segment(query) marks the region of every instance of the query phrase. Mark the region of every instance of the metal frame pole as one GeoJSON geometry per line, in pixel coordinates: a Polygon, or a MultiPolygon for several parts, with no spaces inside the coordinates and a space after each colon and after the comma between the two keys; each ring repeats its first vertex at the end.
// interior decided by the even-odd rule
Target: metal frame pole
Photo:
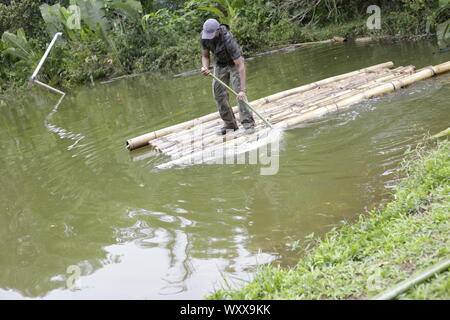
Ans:
{"type": "Polygon", "coordinates": [[[59,37],[62,36],[62,32],[57,32],[54,36],[52,40],[41,59],[38,65],[30,78],[30,82],[33,83],[37,84],[55,93],[65,96],[65,93],[59,90],[39,81],[36,78],[41,68],[48,56],[52,48],[56,42],[59,37]]]}
{"type": "Polygon", "coordinates": [[[65,95],[65,93],[59,90],[48,85],[37,80],[33,80],[33,82],[41,86],[61,95],[65,95]]]}
{"type": "Polygon", "coordinates": [[[50,44],[46,50],[39,63],[32,75],[30,79],[32,81],[34,81],[43,64],[48,56],[50,52],[50,51],[56,42],[57,38],[63,35],[61,34],[63,33],[59,32],[55,34],[50,44]]]}

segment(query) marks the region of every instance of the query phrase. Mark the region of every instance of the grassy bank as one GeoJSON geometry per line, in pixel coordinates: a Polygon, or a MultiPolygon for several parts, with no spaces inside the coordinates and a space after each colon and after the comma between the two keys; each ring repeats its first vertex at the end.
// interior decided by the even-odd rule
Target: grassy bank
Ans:
{"type": "MultiPolygon", "coordinates": [[[[296,267],[289,269],[272,266],[261,267],[251,282],[245,283],[239,288],[229,286],[216,291],[207,298],[212,299],[367,299],[408,278],[417,272],[450,257],[450,142],[446,140],[432,146],[423,144],[408,154],[407,159],[402,163],[401,180],[395,190],[392,201],[366,214],[362,214],[357,222],[343,225],[333,230],[314,243],[313,249],[302,258],[296,267]]],[[[448,270],[412,288],[397,298],[401,299],[450,299],[450,271],[448,270]]]]}

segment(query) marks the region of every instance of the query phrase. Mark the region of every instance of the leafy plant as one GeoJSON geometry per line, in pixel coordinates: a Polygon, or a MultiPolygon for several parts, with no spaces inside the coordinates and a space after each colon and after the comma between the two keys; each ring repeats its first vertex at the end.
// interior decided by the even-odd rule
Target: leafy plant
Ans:
{"type": "Polygon", "coordinates": [[[111,1],[107,3],[108,8],[110,8],[116,11],[124,17],[132,21],[133,22],[137,22],[141,20],[143,11],[142,5],[139,1],[135,0],[122,0],[116,1],[118,0],[114,1],[111,1]]]}
{"type": "Polygon", "coordinates": [[[48,35],[52,38],[57,32],[62,32],[67,35],[70,40],[74,41],[79,40],[81,31],[83,30],[79,29],[79,30],[73,28],[72,21],[75,17],[74,16],[75,13],[70,11],[58,3],[54,5],[43,4],[39,7],[40,11],[46,27],[48,35]]]}
{"type": "Polygon", "coordinates": [[[29,0],[17,0],[15,1],[10,1],[4,2],[0,1],[0,36],[5,31],[16,32],[19,28],[23,28],[24,31],[28,38],[32,38],[36,39],[45,35],[45,26],[39,11],[39,4],[43,1],[29,0]]]}
{"type": "Polygon", "coordinates": [[[37,64],[41,55],[40,51],[35,49],[35,45],[30,42],[26,37],[23,29],[19,28],[15,34],[7,31],[4,32],[1,38],[1,52],[4,56],[0,61],[3,60],[11,66],[10,68],[4,70],[0,75],[7,78],[9,82],[13,82],[13,86],[20,83],[21,84],[25,83],[31,74],[32,70],[37,64]]]}
{"type": "Polygon", "coordinates": [[[115,58],[119,65],[123,68],[122,64],[119,57],[119,53],[113,41],[108,32],[111,28],[110,24],[106,17],[106,2],[103,0],[72,0],[72,3],[78,5],[80,9],[81,17],[82,21],[92,30],[107,43],[111,50],[115,58]]]}
{"type": "Polygon", "coordinates": [[[426,31],[428,34],[433,28],[436,32],[439,47],[444,47],[449,44],[450,36],[450,0],[439,0],[439,7],[430,15],[427,17],[426,31]]]}
{"type": "MultiPolygon", "coordinates": [[[[148,34],[145,31],[144,27],[142,23],[142,18],[143,10],[142,5],[139,1],[135,0],[116,0],[114,1],[109,1],[107,4],[108,9],[116,14],[121,18],[116,25],[121,29],[119,30],[122,34],[127,33],[133,34],[135,33],[133,29],[137,29],[138,33],[144,41],[144,43],[148,44],[149,40],[148,34]]],[[[126,45],[130,45],[127,42],[126,45]]]]}
{"type": "Polygon", "coordinates": [[[142,20],[142,24],[144,28],[151,36],[153,41],[156,42],[158,41],[158,38],[165,38],[165,41],[170,43],[171,38],[173,35],[173,19],[171,13],[166,9],[162,9],[143,16],[142,20]]]}
{"type": "Polygon", "coordinates": [[[106,17],[106,2],[103,0],[72,0],[71,3],[77,5],[80,9],[81,20],[92,30],[97,30],[99,29],[106,33],[110,28],[109,22],[106,17]]]}
{"type": "Polygon", "coordinates": [[[111,64],[111,61],[103,40],[98,38],[87,41],[72,42],[68,44],[71,54],[63,59],[63,70],[60,77],[65,87],[71,87],[87,81],[91,76],[93,79],[104,78],[114,74],[114,65],[111,64]]]}
{"type": "Polygon", "coordinates": [[[56,33],[62,31],[62,15],[60,11],[61,7],[59,3],[51,6],[47,4],[44,4],[39,7],[43,20],[45,21],[47,32],[51,38],[56,33]]]}
{"type": "MultiPolygon", "coordinates": [[[[69,21],[72,17],[73,13],[66,8],[61,6],[59,3],[52,6],[45,4],[40,6],[42,16],[46,24],[47,30],[50,36],[59,31],[63,31],[73,42],[80,39],[86,41],[89,37],[93,40],[100,38],[108,45],[116,61],[122,66],[119,56],[119,53],[109,32],[112,26],[106,17],[106,6],[107,2],[104,0],[71,0],[70,4],[75,5],[79,8],[80,20],[81,24],[79,29],[74,29],[69,26],[69,21]]],[[[127,10],[130,12],[130,7],[137,8],[135,1],[129,0],[125,2],[117,2],[117,5],[120,10],[127,10]]]]}
{"type": "Polygon", "coordinates": [[[35,50],[26,38],[24,30],[21,27],[16,34],[7,31],[3,33],[2,38],[3,45],[6,49],[3,50],[3,53],[12,57],[19,60],[19,62],[24,63],[31,66],[39,59],[40,53],[35,50]]]}
{"type": "Polygon", "coordinates": [[[202,7],[198,9],[211,12],[218,16],[220,22],[227,24],[232,28],[235,24],[236,20],[239,15],[239,10],[244,7],[246,1],[242,0],[215,0],[210,2],[210,7],[202,7]]]}
{"type": "Polygon", "coordinates": [[[450,36],[450,20],[446,21],[446,22],[438,24],[436,28],[436,32],[438,40],[438,43],[441,48],[445,47],[449,44],[450,36]]]}
{"type": "Polygon", "coordinates": [[[282,3],[281,7],[288,13],[292,22],[296,22],[297,24],[310,25],[324,25],[331,22],[335,23],[346,21],[350,19],[354,19],[355,15],[357,15],[357,1],[329,0],[289,0],[282,3]]]}

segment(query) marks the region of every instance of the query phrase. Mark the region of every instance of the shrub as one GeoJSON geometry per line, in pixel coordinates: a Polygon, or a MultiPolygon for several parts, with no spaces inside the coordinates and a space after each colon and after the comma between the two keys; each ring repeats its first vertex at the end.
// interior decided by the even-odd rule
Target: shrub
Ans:
{"type": "Polygon", "coordinates": [[[63,79],[62,85],[65,87],[71,87],[78,84],[88,82],[92,76],[93,79],[105,78],[112,75],[117,62],[113,58],[111,54],[109,54],[104,42],[100,39],[83,42],[71,42],[64,51],[64,57],[62,57],[60,79],[63,79]]]}
{"type": "Polygon", "coordinates": [[[40,13],[39,6],[43,3],[53,3],[60,2],[55,0],[51,1],[22,0],[18,1],[12,0],[5,3],[4,4],[0,3],[0,34],[6,31],[14,32],[15,33],[18,29],[23,28],[27,37],[27,38],[46,39],[45,26],[44,22],[40,13]]]}

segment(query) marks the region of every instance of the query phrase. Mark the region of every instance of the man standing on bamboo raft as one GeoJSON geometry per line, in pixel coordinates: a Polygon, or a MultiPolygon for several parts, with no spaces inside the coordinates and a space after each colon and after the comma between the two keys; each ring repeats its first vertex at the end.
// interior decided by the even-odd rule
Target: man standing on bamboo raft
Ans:
{"type": "MultiPolygon", "coordinates": [[[[255,121],[249,109],[244,102],[246,98],[246,79],[245,64],[241,49],[231,33],[228,25],[219,23],[216,19],[208,19],[204,24],[201,34],[202,56],[202,72],[205,76],[209,75],[210,55],[211,51],[214,55],[214,75],[229,86],[231,80],[231,85],[234,91],[239,93],[237,97],[239,107],[240,121],[247,133],[254,132],[255,121]]],[[[226,88],[215,80],[213,80],[213,93],[219,113],[225,125],[218,133],[223,135],[230,131],[234,131],[238,129],[238,125],[234,114],[228,100],[228,92],[226,88]]]]}

